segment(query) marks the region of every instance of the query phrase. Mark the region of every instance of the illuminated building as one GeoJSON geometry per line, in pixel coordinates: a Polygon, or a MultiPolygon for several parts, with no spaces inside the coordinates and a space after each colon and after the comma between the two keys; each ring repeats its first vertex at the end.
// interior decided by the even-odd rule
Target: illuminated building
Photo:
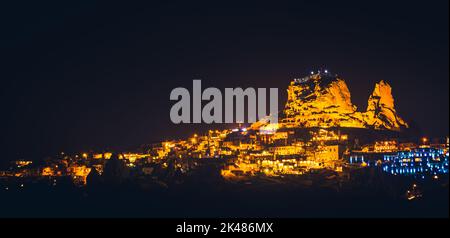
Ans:
{"type": "Polygon", "coordinates": [[[387,152],[395,152],[398,150],[398,146],[396,141],[376,141],[374,147],[374,152],[378,153],[387,152]]]}
{"type": "Polygon", "coordinates": [[[41,176],[55,176],[56,174],[54,170],[52,169],[54,168],[49,167],[45,167],[42,169],[41,176]]]}
{"type": "Polygon", "coordinates": [[[312,141],[323,142],[334,141],[338,142],[339,141],[345,141],[348,139],[348,135],[342,134],[342,136],[338,130],[337,134],[335,131],[331,130],[320,129],[318,132],[312,132],[314,131],[309,132],[312,134],[312,141]]]}
{"type": "Polygon", "coordinates": [[[105,152],[107,153],[95,154],[94,153],[93,158],[96,159],[110,159],[110,158],[112,154],[111,152],[105,152]]]}
{"type": "Polygon", "coordinates": [[[395,174],[409,174],[413,175],[422,174],[444,174],[448,173],[448,160],[449,156],[445,153],[443,149],[429,148],[419,148],[421,147],[408,151],[400,151],[393,155],[384,155],[384,161],[383,170],[390,173],[395,174]]]}
{"type": "Polygon", "coordinates": [[[413,150],[418,147],[417,144],[409,142],[405,143],[399,143],[398,148],[399,151],[409,151],[413,150]]]}
{"type": "Polygon", "coordinates": [[[319,163],[323,167],[333,168],[338,167],[339,162],[340,158],[340,153],[339,146],[337,145],[330,145],[326,146],[320,146],[312,152],[308,153],[308,155],[307,160],[312,161],[319,163]]]}
{"type": "Polygon", "coordinates": [[[89,174],[91,170],[91,169],[84,165],[71,165],[71,166],[67,168],[67,174],[72,177],[74,183],[78,185],[86,185],[86,179],[89,174]]]}
{"type": "Polygon", "coordinates": [[[304,148],[300,147],[301,146],[290,145],[288,146],[279,146],[269,147],[269,152],[270,152],[276,155],[293,155],[300,154],[304,153],[304,148]]]}
{"type": "Polygon", "coordinates": [[[16,164],[17,168],[21,168],[29,165],[32,164],[32,161],[31,161],[17,160],[19,161],[15,161],[15,166],[16,164]]]}

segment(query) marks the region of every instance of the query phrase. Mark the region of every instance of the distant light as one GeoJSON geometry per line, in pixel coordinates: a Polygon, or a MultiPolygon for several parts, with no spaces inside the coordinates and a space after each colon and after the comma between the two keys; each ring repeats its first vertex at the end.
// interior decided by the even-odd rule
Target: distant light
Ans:
{"type": "Polygon", "coordinates": [[[315,72],[311,71],[311,75],[315,74],[313,73],[315,72]]]}
{"type": "Polygon", "coordinates": [[[328,70],[325,70],[325,73],[328,73],[328,70]]]}
{"type": "Polygon", "coordinates": [[[429,138],[423,137],[422,140],[423,143],[427,143],[428,139],[429,138]]]}
{"type": "Polygon", "coordinates": [[[246,132],[247,130],[247,128],[242,128],[242,131],[246,132]]]}

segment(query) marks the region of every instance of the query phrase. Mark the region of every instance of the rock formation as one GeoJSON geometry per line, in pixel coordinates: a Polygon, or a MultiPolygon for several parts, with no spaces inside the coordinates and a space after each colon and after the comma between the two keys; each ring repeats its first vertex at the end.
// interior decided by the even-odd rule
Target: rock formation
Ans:
{"type": "Polygon", "coordinates": [[[397,114],[394,107],[394,101],[389,84],[383,81],[377,83],[373,92],[369,98],[367,112],[358,112],[356,107],[351,101],[351,94],[344,80],[336,76],[329,73],[317,73],[310,76],[292,81],[288,88],[288,97],[284,112],[284,117],[281,121],[282,126],[293,127],[343,127],[366,128],[394,130],[399,130],[409,126],[397,114]]]}
{"type": "Polygon", "coordinates": [[[383,80],[376,84],[373,93],[370,95],[366,112],[364,115],[366,123],[376,129],[395,129],[404,127],[408,127],[407,123],[401,118],[397,114],[394,107],[394,99],[392,95],[392,87],[383,80]]]}

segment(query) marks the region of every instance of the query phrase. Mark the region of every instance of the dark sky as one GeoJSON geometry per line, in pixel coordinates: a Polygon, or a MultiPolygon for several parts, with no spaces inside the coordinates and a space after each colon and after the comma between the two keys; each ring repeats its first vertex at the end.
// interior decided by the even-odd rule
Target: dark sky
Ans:
{"type": "Polygon", "coordinates": [[[417,1],[296,1],[291,4],[267,4],[260,1],[246,4],[214,1],[194,4],[190,1],[136,5],[83,1],[43,3],[36,1],[0,4],[1,122],[0,120],[2,160],[37,157],[63,151],[76,151],[97,148],[133,148],[142,144],[168,138],[184,137],[206,127],[187,125],[172,125],[168,113],[172,104],[169,100],[170,91],[177,86],[192,88],[192,79],[202,78],[204,87],[279,87],[281,93],[280,100],[285,101],[285,90],[291,78],[303,76],[313,69],[326,68],[342,76],[346,81],[352,94],[352,101],[363,111],[367,105],[367,99],[377,81],[384,79],[392,85],[397,110],[407,121],[419,125],[427,136],[446,136],[449,130],[449,8],[447,0],[417,1]]]}

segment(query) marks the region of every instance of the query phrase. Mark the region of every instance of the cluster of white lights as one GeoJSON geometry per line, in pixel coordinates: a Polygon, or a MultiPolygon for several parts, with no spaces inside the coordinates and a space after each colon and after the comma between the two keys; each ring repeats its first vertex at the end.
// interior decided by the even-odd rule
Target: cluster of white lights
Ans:
{"type": "Polygon", "coordinates": [[[240,130],[244,132],[248,131],[247,130],[247,128],[240,128],[242,129],[238,128],[234,128],[236,129],[232,129],[232,132],[238,132],[240,130]]]}
{"type": "MultiPolygon", "coordinates": [[[[324,72],[326,75],[328,72],[328,70],[325,69],[324,72]]],[[[311,71],[311,75],[314,75],[314,71],[311,71]]],[[[317,72],[320,73],[320,71],[317,72]]]]}

